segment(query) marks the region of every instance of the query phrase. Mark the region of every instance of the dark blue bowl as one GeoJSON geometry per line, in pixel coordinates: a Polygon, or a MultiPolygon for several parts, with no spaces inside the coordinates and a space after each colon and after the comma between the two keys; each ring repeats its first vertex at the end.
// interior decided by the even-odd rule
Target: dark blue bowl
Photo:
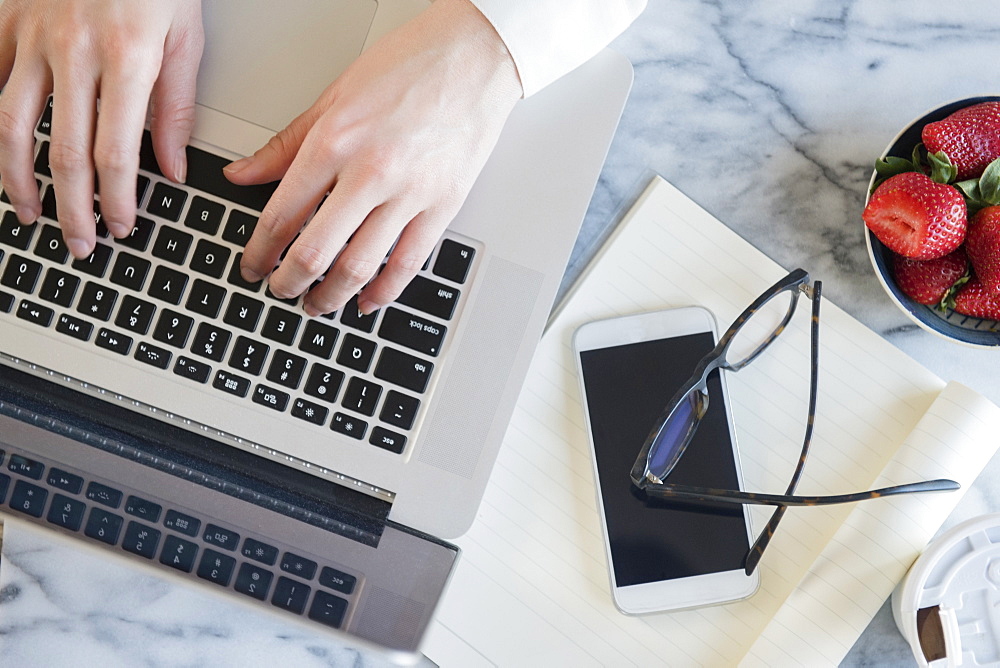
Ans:
{"type": "MultiPolygon", "coordinates": [[[[932,307],[917,303],[903,293],[896,285],[892,277],[893,254],[866,227],[866,237],[869,255],[877,276],[889,296],[912,320],[925,329],[953,341],[979,347],[1000,347],[1000,322],[970,317],[949,310],[942,312],[932,307]]],[[[956,101],[930,111],[906,127],[891,143],[881,157],[892,156],[910,159],[914,146],[921,141],[921,131],[926,124],[940,120],[959,109],[982,102],[1000,100],[1000,96],[983,96],[956,101]]],[[[869,193],[876,177],[874,171],[869,184],[869,193]]]]}

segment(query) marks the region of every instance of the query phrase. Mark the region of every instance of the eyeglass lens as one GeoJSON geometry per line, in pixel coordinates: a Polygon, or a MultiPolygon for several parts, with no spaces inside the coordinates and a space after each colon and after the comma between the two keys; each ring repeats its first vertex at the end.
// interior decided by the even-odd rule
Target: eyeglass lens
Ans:
{"type": "Polygon", "coordinates": [[[797,296],[796,288],[772,298],[755,311],[740,325],[728,347],[725,358],[728,365],[737,367],[753,356],[779,333],[785,319],[797,296]]]}
{"type": "Polygon", "coordinates": [[[705,414],[708,408],[709,397],[705,387],[695,387],[677,405],[668,417],[651,445],[648,472],[659,480],[663,480],[674,467],[692,437],[698,422],[705,414]]]}

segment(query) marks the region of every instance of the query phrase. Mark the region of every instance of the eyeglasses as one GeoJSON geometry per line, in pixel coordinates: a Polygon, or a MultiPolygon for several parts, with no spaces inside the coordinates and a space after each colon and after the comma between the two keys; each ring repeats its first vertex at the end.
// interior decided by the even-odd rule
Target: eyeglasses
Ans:
{"type": "Polygon", "coordinates": [[[818,342],[821,281],[811,283],[809,273],[797,268],[772,286],[753,302],[734,322],[711,351],[698,363],[690,379],[675,393],[655,423],[640,451],[630,475],[632,482],[648,496],[654,499],[773,505],[777,507],[745,557],[744,566],[747,576],[755,570],[788,506],[813,506],[848,503],[898,494],[957,490],[960,486],[956,481],[941,479],[888,487],[850,494],[822,496],[802,496],[794,494],[805,464],[813,432],[818,380],[818,342]],[[810,379],[807,425],[799,459],[784,494],[769,494],[669,484],[666,480],[686,450],[708,409],[708,376],[717,369],[737,372],[755,360],[785,329],[793,317],[800,294],[806,294],[812,301],[810,379]],[[782,295],[789,295],[787,309],[779,299],[782,295]]]}

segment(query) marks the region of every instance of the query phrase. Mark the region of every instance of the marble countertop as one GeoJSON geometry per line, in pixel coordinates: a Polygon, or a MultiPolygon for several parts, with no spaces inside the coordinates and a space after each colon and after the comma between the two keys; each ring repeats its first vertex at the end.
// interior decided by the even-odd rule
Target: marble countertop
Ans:
{"type": "MultiPolygon", "coordinates": [[[[1000,61],[1000,16],[991,2],[977,0],[959,4],[920,1],[782,0],[725,3],[709,0],[652,0],[644,15],[613,45],[635,64],[635,85],[566,274],[566,285],[579,274],[607,234],[620,211],[656,171],[784,267],[802,266],[824,281],[825,296],[943,378],[963,382],[1000,404],[1000,353],[950,344],[919,328],[890,303],[869,265],[860,216],[873,160],[902,126],[927,110],[951,100],[998,92],[994,62],[1000,61]]],[[[72,658],[77,663],[111,665],[205,665],[279,661],[284,665],[355,665],[360,655],[292,628],[256,624],[254,617],[235,617],[224,602],[166,590],[167,584],[138,576],[125,582],[99,560],[77,559],[56,545],[28,536],[7,550],[5,588],[0,591],[0,657],[18,657],[17,665],[60,665],[72,658]],[[129,589],[127,606],[105,609],[107,588],[129,589]],[[61,653],[57,646],[73,646],[72,654],[61,653]],[[73,643],[51,643],[56,635],[73,643]]],[[[842,665],[914,665],[908,649],[884,606],[842,665]]],[[[945,525],[1000,508],[1000,462],[993,461],[945,525]]]]}

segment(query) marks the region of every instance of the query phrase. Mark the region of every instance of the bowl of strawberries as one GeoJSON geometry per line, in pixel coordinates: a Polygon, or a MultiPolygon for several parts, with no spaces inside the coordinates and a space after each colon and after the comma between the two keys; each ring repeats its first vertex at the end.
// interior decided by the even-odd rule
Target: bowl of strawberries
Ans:
{"type": "Polygon", "coordinates": [[[891,299],[921,327],[952,340],[978,347],[1000,347],[1000,96],[969,98],[937,108],[909,125],[895,138],[875,166],[863,215],[870,259],[881,282],[891,299]]]}

